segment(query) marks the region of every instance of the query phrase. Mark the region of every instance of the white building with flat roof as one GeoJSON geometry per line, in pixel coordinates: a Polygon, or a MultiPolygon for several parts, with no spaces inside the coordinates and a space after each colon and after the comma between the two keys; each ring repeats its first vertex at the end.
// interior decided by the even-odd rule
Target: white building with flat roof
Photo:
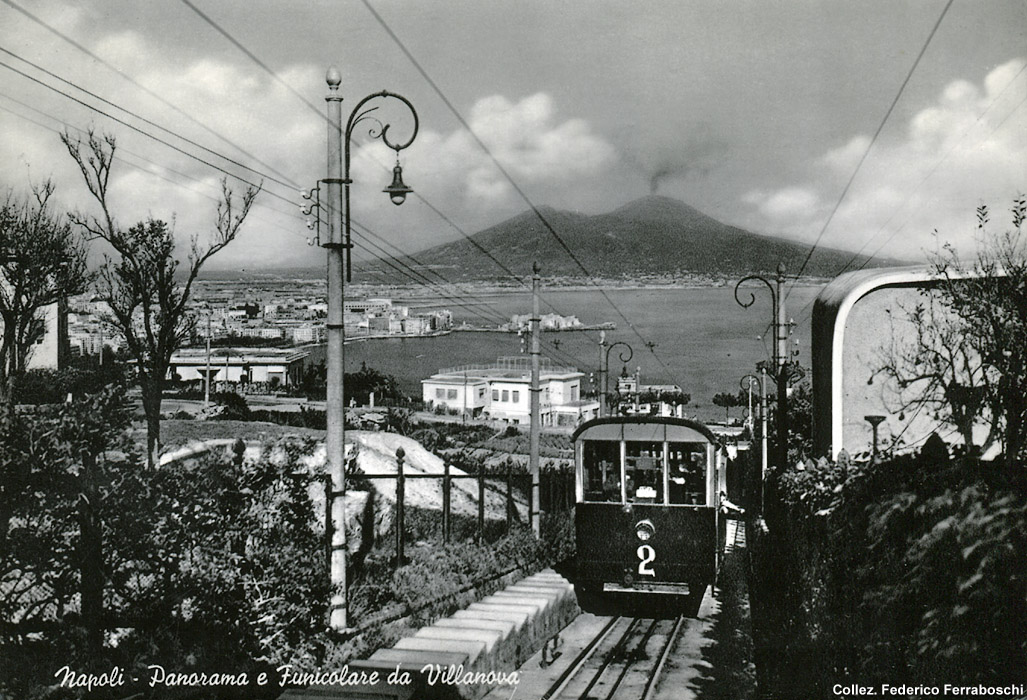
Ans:
{"type": "MultiPolygon", "coordinates": [[[[500,359],[493,365],[471,365],[445,369],[422,381],[422,397],[426,404],[473,415],[479,415],[516,424],[528,423],[530,419],[531,358],[509,357],[500,359]]],[[[581,399],[581,385],[584,374],[573,367],[555,366],[543,359],[540,368],[540,412],[542,425],[573,425],[598,415],[598,401],[581,399]]]]}
{"type": "MultiPolygon", "coordinates": [[[[68,339],[68,329],[67,306],[63,301],[40,308],[36,314],[38,336],[28,350],[24,369],[60,369],[66,365],[69,346],[68,339]]],[[[0,319],[0,343],[4,336],[4,325],[0,319]]]]}

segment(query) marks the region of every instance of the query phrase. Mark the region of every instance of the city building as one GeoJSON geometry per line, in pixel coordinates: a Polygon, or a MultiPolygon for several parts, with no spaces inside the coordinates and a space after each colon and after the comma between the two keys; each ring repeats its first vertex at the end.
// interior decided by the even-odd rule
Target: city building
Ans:
{"type": "Polygon", "coordinates": [[[620,400],[619,409],[622,413],[685,417],[684,404],[672,400],[676,397],[680,398],[683,393],[680,386],[672,384],[657,384],[645,385],[641,383],[641,367],[636,368],[635,374],[629,374],[625,366],[617,380],[616,390],[620,400]]]}
{"type": "MultiPolygon", "coordinates": [[[[583,328],[582,324],[576,316],[563,316],[553,313],[548,314],[544,314],[540,316],[540,328],[543,330],[569,330],[583,328]]],[[[512,315],[510,324],[507,324],[507,328],[514,330],[528,330],[530,327],[531,316],[527,314],[512,315]]]]}
{"type": "Polygon", "coordinates": [[[325,325],[317,325],[305,324],[292,329],[292,341],[298,345],[313,343],[322,343],[326,342],[327,336],[327,331],[325,325]]]}
{"type": "MultiPolygon", "coordinates": [[[[309,352],[293,349],[239,348],[212,348],[209,362],[212,386],[226,382],[233,385],[251,385],[251,389],[266,390],[295,385],[301,381],[309,356],[309,352]]],[[[206,349],[191,348],[178,350],[172,355],[169,370],[169,377],[177,377],[182,381],[203,381],[208,365],[206,349]]]]}
{"type": "MultiPolygon", "coordinates": [[[[491,365],[473,365],[444,369],[422,381],[422,398],[428,405],[517,424],[527,424],[530,420],[531,358],[519,357],[506,357],[491,365]]],[[[575,425],[597,415],[599,406],[598,401],[581,399],[581,385],[584,374],[575,368],[555,366],[544,358],[540,364],[540,413],[542,425],[575,425]]]]}

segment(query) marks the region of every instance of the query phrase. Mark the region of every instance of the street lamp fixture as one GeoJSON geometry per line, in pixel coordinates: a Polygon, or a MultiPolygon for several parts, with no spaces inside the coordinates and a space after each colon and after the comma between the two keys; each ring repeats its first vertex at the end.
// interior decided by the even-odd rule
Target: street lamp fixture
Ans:
{"type": "Polygon", "coordinates": [[[873,434],[872,443],[872,461],[876,462],[878,454],[878,433],[880,424],[886,420],[886,417],[882,415],[868,415],[863,418],[871,425],[873,434]]]}
{"type": "MultiPolygon", "coordinates": [[[[352,281],[351,241],[350,188],[352,181],[350,174],[352,136],[357,125],[366,120],[374,123],[368,131],[369,138],[379,139],[388,147],[396,152],[397,161],[393,171],[393,182],[382,191],[387,193],[394,204],[399,206],[413,190],[402,181],[402,167],[399,162],[399,152],[411,145],[417,135],[419,127],[419,118],[411,102],[403,96],[392,92],[383,90],[366,96],[356,104],[347,121],[343,138],[344,154],[342,179],[337,183],[343,185],[344,199],[344,239],[342,243],[346,256],[346,281],[352,281]],[[408,109],[413,119],[410,137],[404,142],[394,142],[389,139],[390,124],[382,122],[372,115],[379,106],[364,108],[367,103],[377,99],[391,99],[401,101],[408,109]]],[[[333,83],[329,80],[330,88],[333,83]]]]}
{"type": "Polygon", "coordinates": [[[393,170],[393,182],[387,187],[382,190],[389,195],[391,200],[396,206],[403,204],[407,195],[413,192],[413,189],[406,185],[402,179],[402,169],[397,156],[397,162],[393,170]]]}

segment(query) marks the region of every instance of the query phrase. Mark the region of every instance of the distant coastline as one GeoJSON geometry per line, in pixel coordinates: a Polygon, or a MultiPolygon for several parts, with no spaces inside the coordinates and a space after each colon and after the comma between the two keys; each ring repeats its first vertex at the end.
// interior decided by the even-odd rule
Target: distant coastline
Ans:
{"type": "MultiPolygon", "coordinates": [[[[548,328],[544,329],[547,334],[555,332],[595,331],[599,330],[606,331],[611,331],[616,330],[616,324],[612,322],[603,322],[605,323],[581,325],[570,327],[548,328]]],[[[450,329],[455,332],[488,333],[518,334],[520,329],[513,328],[473,326],[469,324],[463,324],[450,329]]]]}
{"type": "MultiPolygon", "coordinates": [[[[692,277],[664,276],[619,278],[599,277],[589,279],[578,277],[542,277],[542,290],[577,291],[619,290],[627,291],[654,290],[706,289],[733,286],[743,275],[739,276],[710,278],[703,276],[692,277]]],[[[325,285],[324,271],[319,269],[301,270],[247,270],[238,271],[226,270],[205,271],[196,281],[210,285],[227,285],[260,283],[271,284],[325,285]]],[[[363,282],[359,280],[360,269],[354,272],[358,279],[346,286],[346,298],[385,297],[412,299],[438,299],[438,291],[418,284],[388,284],[363,282]]],[[[511,280],[468,280],[458,282],[468,292],[472,291],[477,295],[504,295],[512,293],[526,293],[530,290],[524,285],[511,280]]],[[[804,277],[789,283],[796,287],[819,287],[828,283],[830,278],[804,277]]]]}
{"type": "Polygon", "coordinates": [[[351,334],[346,336],[345,340],[345,344],[375,340],[383,340],[413,338],[434,338],[449,335],[454,329],[445,329],[447,330],[434,331],[422,333],[384,333],[364,335],[351,334]]]}

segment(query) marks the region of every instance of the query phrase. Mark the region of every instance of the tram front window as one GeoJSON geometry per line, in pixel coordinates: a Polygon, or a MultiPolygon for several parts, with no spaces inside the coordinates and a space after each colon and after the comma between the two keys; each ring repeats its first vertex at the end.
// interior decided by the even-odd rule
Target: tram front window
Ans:
{"type": "Polygon", "coordinates": [[[659,442],[626,442],[626,489],[628,503],[650,503],[663,504],[663,444],[659,442]]]}
{"type": "Polygon", "coordinates": [[[707,456],[707,449],[705,443],[668,443],[669,491],[669,504],[680,504],[706,505],[706,479],[705,472],[707,456]]]}
{"type": "Polygon", "coordinates": [[[620,443],[616,441],[588,440],[584,442],[583,455],[584,500],[595,502],[621,502],[621,492],[620,443]]]}

